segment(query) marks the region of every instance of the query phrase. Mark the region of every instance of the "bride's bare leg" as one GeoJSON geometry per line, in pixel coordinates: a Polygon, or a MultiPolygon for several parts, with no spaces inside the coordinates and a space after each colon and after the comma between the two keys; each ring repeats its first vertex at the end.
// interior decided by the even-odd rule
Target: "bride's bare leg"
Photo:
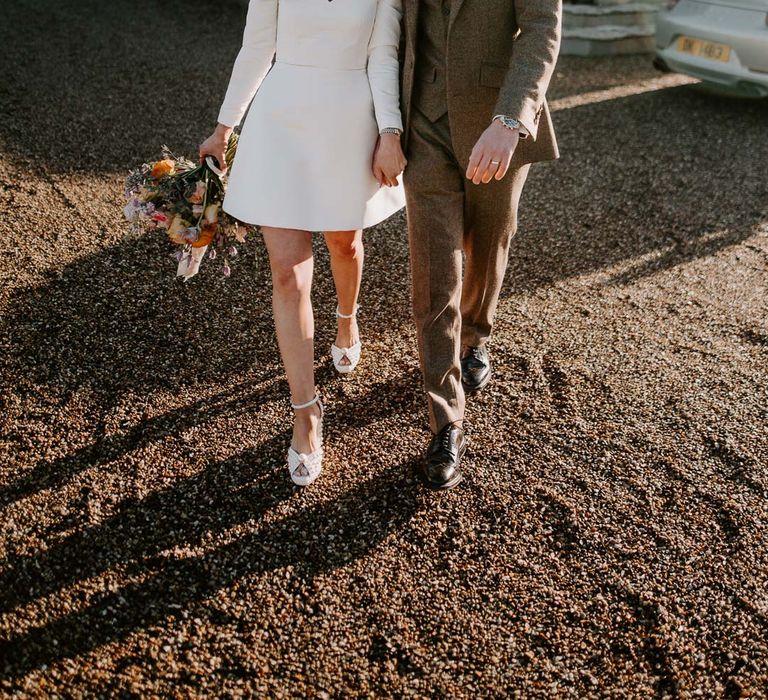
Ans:
{"type": "MultiPolygon", "coordinates": [[[[330,254],[331,268],[336,290],[340,312],[345,315],[351,314],[355,311],[360,290],[364,259],[364,251],[362,231],[337,231],[325,233],[325,240],[330,254]]],[[[356,318],[346,319],[338,318],[336,345],[341,348],[349,348],[359,340],[359,332],[356,318]]],[[[346,357],[341,363],[348,364],[346,357]]]]}
{"type": "MultiPolygon", "coordinates": [[[[311,300],[313,269],[312,234],[306,231],[262,227],[262,232],[269,256],[272,275],[274,320],[279,347],[291,393],[291,401],[295,404],[304,404],[315,396],[314,367],[314,321],[311,300]]],[[[316,405],[295,411],[292,445],[297,452],[309,454],[319,447],[317,436],[317,425],[320,415],[320,408],[316,405]]]]}

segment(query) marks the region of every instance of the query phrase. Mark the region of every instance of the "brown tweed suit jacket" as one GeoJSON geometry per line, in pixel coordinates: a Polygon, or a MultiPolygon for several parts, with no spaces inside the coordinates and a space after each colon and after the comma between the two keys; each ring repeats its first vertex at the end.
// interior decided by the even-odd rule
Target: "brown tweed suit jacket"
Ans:
{"type": "MultiPolygon", "coordinates": [[[[563,0],[452,0],[446,60],[448,112],[455,155],[463,166],[467,166],[472,148],[495,114],[502,114],[517,118],[530,133],[530,137],[519,142],[511,167],[538,161],[556,159],[559,154],[545,95],[553,72],[559,50],[563,0]]],[[[418,53],[418,16],[420,0],[404,0],[401,101],[405,123],[405,142],[406,150],[418,53]]]]}

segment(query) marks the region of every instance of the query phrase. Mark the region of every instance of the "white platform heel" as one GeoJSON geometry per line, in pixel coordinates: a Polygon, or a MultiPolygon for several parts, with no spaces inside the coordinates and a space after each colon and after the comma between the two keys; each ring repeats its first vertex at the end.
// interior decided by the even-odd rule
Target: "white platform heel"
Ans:
{"type": "MultiPolygon", "coordinates": [[[[331,354],[335,368],[339,373],[344,374],[352,372],[358,365],[361,357],[362,343],[359,341],[349,348],[339,348],[334,343],[331,347],[331,354]],[[346,363],[342,364],[346,360],[346,363]]],[[[337,305],[336,314],[336,318],[348,319],[352,319],[356,317],[359,309],[359,305],[357,305],[353,313],[348,315],[341,314],[337,305]]]]}
{"type": "Polygon", "coordinates": [[[315,451],[309,454],[299,453],[291,446],[288,451],[287,460],[289,472],[292,480],[297,486],[307,486],[317,479],[322,470],[323,450],[323,426],[324,408],[319,395],[316,394],[314,398],[305,404],[290,404],[294,410],[304,409],[317,404],[320,410],[320,417],[317,428],[319,445],[315,451]]]}

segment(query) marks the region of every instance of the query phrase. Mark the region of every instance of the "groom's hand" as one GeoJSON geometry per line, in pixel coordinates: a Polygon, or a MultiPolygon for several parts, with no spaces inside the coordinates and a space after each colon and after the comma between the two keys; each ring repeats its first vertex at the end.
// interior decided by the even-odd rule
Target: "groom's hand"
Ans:
{"type": "Polygon", "coordinates": [[[496,119],[483,133],[473,149],[466,175],[475,185],[490,183],[492,179],[501,180],[506,174],[520,138],[520,130],[508,128],[496,119]]]}

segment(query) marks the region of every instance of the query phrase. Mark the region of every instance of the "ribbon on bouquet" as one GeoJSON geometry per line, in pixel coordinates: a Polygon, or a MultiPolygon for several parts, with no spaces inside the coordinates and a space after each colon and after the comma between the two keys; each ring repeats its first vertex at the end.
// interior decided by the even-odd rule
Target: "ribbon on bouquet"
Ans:
{"type": "Polygon", "coordinates": [[[208,246],[192,248],[188,252],[184,252],[178,264],[176,277],[183,277],[184,283],[195,276],[199,271],[200,265],[207,250],[208,246]]]}
{"type": "Polygon", "coordinates": [[[218,176],[222,179],[226,178],[226,173],[225,173],[217,167],[215,159],[211,156],[207,156],[205,160],[209,168],[218,176]]]}

